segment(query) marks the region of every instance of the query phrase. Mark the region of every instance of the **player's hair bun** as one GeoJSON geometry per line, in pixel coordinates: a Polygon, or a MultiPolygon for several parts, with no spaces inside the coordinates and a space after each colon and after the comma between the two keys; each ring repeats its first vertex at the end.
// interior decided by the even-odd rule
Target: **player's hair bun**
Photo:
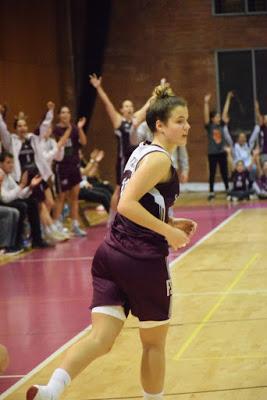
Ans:
{"type": "Polygon", "coordinates": [[[156,100],[163,99],[165,99],[169,97],[175,96],[174,92],[173,91],[168,83],[167,83],[163,85],[156,86],[153,92],[153,96],[157,97],[156,98],[156,100]]]}

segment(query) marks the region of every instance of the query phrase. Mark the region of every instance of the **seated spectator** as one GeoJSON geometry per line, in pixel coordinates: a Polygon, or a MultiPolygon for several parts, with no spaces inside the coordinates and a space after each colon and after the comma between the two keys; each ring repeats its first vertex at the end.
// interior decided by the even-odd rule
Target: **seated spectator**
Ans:
{"type": "Polygon", "coordinates": [[[267,199],[267,161],[264,161],[262,167],[259,161],[258,165],[259,175],[259,176],[256,181],[255,183],[254,181],[253,187],[259,199],[267,199]]]}
{"type": "Polygon", "coordinates": [[[27,184],[28,180],[28,172],[26,171],[22,174],[21,179],[18,185],[12,176],[14,165],[13,155],[9,153],[2,153],[0,159],[0,166],[4,173],[4,178],[1,187],[1,203],[18,210],[20,214],[19,219],[16,243],[17,248],[23,248],[23,231],[25,218],[28,217],[31,229],[32,243],[32,248],[41,248],[50,247],[50,245],[42,239],[41,235],[40,220],[37,200],[32,195],[33,190],[39,185],[42,180],[42,177],[36,176],[31,179],[30,185],[27,184]]]}
{"type": "Polygon", "coordinates": [[[107,183],[101,182],[99,178],[97,177],[98,173],[98,168],[99,162],[104,158],[104,151],[95,149],[91,154],[90,160],[87,164],[80,150],[79,154],[81,162],[81,172],[83,180],[80,184],[80,188],[79,199],[87,201],[92,202],[100,203],[108,213],[109,213],[113,188],[107,183]]]}
{"type": "MultiPolygon", "coordinates": [[[[22,249],[16,248],[16,242],[17,232],[19,217],[20,216],[19,211],[10,207],[4,206],[0,206],[0,224],[1,228],[0,233],[0,256],[7,255],[15,255],[20,253],[22,249]]],[[[1,169],[0,171],[0,195],[1,193],[1,188],[4,177],[1,169]]],[[[1,196],[0,199],[1,202],[1,196]]]]}
{"type": "Polygon", "coordinates": [[[235,164],[231,157],[231,149],[228,147],[227,151],[229,155],[229,159],[232,171],[230,180],[232,184],[232,188],[228,192],[227,200],[235,201],[239,201],[251,198],[254,193],[252,186],[253,182],[250,179],[249,172],[246,168],[243,160],[238,160],[235,164]]]}

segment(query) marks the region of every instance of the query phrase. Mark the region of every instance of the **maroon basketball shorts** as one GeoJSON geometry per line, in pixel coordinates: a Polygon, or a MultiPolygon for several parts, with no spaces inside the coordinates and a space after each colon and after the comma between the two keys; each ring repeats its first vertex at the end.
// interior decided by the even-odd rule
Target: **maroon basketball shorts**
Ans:
{"type": "Polygon", "coordinates": [[[135,258],[119,251],[109,245],[104,241],[97,250],[92,265],[93,289],[93,298],[91,308],[93,312],[99,312],[112,315],[121,319],[125,319],[130,312],[139,319],[141,327],[152,327],[163,324],[168,322],[170,317],[171,294],[171,282],[167,263],[165,257],[160,255],[158,258],[145,259],[135,258]],[[116,314],[116,309],[119,305],[123,313],[119,315],[116,314]],[[115,314],[111,310],[115,308],[115,314]]]}
{"type": "Polygon", "coordinates": [[[56,165],[55,176],[55,182],[56,192],[58,193],[65,192],[72,189],[75,186],[80,183],[82,179],[81,176],[79,166],[78,168],[75,164],[72,168],[71,165],[66,168],[63,169],[59,164],[56,165]]]}

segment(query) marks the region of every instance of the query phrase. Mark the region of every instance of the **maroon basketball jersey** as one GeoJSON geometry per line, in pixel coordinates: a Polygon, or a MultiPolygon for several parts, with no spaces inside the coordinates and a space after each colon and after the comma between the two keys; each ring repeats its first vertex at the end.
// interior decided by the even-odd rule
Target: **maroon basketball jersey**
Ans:
{"type": "MultiPolygon", "coordinates": [[[[149,258],[168,255],[168,244],[165,237],[153,231],[135,223],[123,216],[117,213],[115,219],[107,236],[106,240],[108,244],[127,254],[137,258],[149,258]]],[[[171,165],[171,177],[169,181],[165,183],[160,183],[143,196],[139,201],[143,207],[157,218],[168,223],[168,211],[179,194],[179,185],[178,176],[175,168],[171,165]]],[[[132,154],[127,163],[124,171],[121,189],[122,192],[135,172],[140,161],[148,154],[155,152],[164,152],[170,159],[170,155],[160,146],[145,142],[140,144],[132,154]]]]}

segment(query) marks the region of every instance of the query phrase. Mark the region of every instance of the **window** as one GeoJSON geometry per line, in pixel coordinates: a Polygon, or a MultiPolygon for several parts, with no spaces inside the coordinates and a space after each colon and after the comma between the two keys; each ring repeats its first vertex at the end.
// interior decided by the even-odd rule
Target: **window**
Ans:
{"type": "Polygon", "coordinates": [[[213,13],[216,15],[225,15],[230,14],[228,15],[256,14],[267,13],[267,0],[213,0],[213,13]]]}
{"type": "Polygon", "coordinates": [[[267,106],[266,102],[267,96],[267,82],[266,78],[267,56],[267,49],[255,49],[251,50],[217,51],[217,63],[218,69],[217,73],[218,93],[220,108],[222,111],[226,97],[228,91],[234,91],[234,96],[231,103],[230,112],[230,127],[232,132],[236,133],[241,130],[250,133],[255,123],[255,116],[254,105],[256,98],[259,100],[261,112],[265,114],[267,111],[267,106]]]}

